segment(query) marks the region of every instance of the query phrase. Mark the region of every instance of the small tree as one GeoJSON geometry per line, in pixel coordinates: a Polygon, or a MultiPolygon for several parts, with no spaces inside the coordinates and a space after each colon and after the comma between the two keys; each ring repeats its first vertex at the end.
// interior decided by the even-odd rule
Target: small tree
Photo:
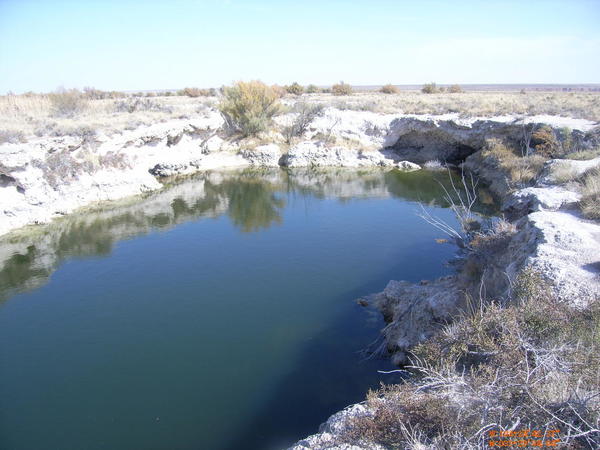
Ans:
{"type": "Polygon", "coordinates": [[[255,135],[267,129],[273,116],[279,111],[278,93],[272,88],[259,81],[254,81],[246,82],[240,81],[229,87],[224,87],[223,92],[224,98],[218,107],[224,118],[227,126],[230,130],[241,133],[244,136],[255,135]]]}
{"type": "Polygon", "coordinates": [[[287,93],[295,95],[300,95],[304,93],[304,89],[299,83],[295,82],[285,87],[287,93]]]}
{"type": "Polygon", "coordinates": [[[339,96],[348,95],[352,94],[352,87],[348,84],[347,84],[342,81],[339,82],[341,83],[335,84],[332,86],[331,90],[333,94],[339,96]]]}
{"type": "Polygon", "coordinates": [[[399,89],[393,85],[391,84],[386,84],[380,88],[379,92],[387,94],[395,94],[399,93],[399,89]]]}

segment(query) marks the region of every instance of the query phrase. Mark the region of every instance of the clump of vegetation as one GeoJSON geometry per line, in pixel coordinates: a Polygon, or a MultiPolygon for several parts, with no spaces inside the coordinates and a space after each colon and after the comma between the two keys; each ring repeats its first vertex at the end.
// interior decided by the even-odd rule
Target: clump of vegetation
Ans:
{"type": "Polygon", "coordinates": [[[552,167],[551,178],[553,183],[558,184],[564,184],[574,180],[577,178],[578,174],[577,172],[570,164],[562,162],[553,166],[552,167]]]}
{"type": "Polygon", "coordinates": [[[457,84],[453,84],[448,87],[447,90],[448,93],[463,93],[464,91],[461,86],[457,84]]]}
{"type": "Polygon", "coordinates": [[[496,165],[505,174],[510,185],[522,186],[533,182],[539,174],[547,158],[539,154],[526,155],[524,156],[514,147],[509,144],[498,139],[489,139],[481,152],[481,156],[489,162],[496,165]]]}
{"type": "Polygon", "coordinates": [[[563,157],[566,159],[577,160],[590,160],[595,158],[600,157],[600,147],[596,147],[598,148],[583,150],[575,151],[567,154],[563,157]]]}
{"type": "Polygon", "coordinates": [[[55,152],[48,156],[43,160],[38,160],[34,161],[34,166],[41,169],[44,177],[48,183],[56,191],[61,184],[68,183],[76,181],[83,173],[92,174],[101,169],[113,168],[124,169],[130,167],[125,154],[111,151],[100,155],[89,150],[89,148],[85,148],[80,150],[77,155],[67,149],[55,152]]]}
{"type": "Polygon", "coordinates": [[[291,125],[284,127],[283,131],[283,135],[287,143],[290,144],[293,138],[302,136],[307,130],[311,122],[316,118],[322,115],[325,107],[321,104],[310,104],[305,102],[301,102],[294,105],[293,112],[297,113],[291,125]]]}
{"type": "Polygon", "coordinates": [[[313,84],[310,84],[306,87],[305,92],[309,94],[317,93],[321,92],[321,89],[317,86],[313,84]]]}
{"type": "Polygon", "coordinates": [[[115,102],[115,111],[120,112],[125,112],[132,113],[140,111],[153,111],[172,112],[169,108],[155,101],[148,98],[144,99],[138,98],[129,98],[115,102]]]}
{"type": "Polygon", "coordinates": [[[581,189],[582,197],[580,203],[581,210],[586,218],[598,220],[600,217],[600,169],[596,168],[585,174],[582,181],[581,189]]]}
{"type": "Polygon", "coordinates": [[[204,97],[217,95],[215,89],[203,89],[195,87],[187,87],[177,92],[177,95],[182,96],[186,96],[194,98],[199,97],[204,97]]]}
{"type": "Polygon", "coordinates": [[[424,84],[421,90],[422,93],[429,94],[439,93],[441,89],[437,86],[435,82],[424,84]]]}
{"type": "Polygon", "coordinates": [[[229,87],[224,87],[223,92],[224,97],[218,107],[224,118],[229,129],[239,133],[243,136],[255,135],[268,129],[272,118],[279,110],[279,96],[276,90],[259,81],[254,81],[246,82],[240,81],[229,87]]]}
{"type": "Polygon", "coordinates": [[[600,371],[600,302],[596,301],[583,308],[575,308],[557,300],[551,287],[535,269],[525,268],[514,282],[512,295],[503,301],[486,301],[468,311],[413,350],[412,364],[406,368],[410,377],[402,384],[386,386],[368,395],[366,405],[368,413],[352,418],[346,426],[339,441],[367,446],[374,443],[390,448],[486,448],[506,430],[529,430],[527,439],[539,440],[541,446],[555,446],[557,442],[570,448],[599,448],[600,392],[598,378],[600,371]]]}
{"type": "Polygon", "coordinates": [[[57,116],[71,117],[85,110],[88,106],[88,98],[80,91],[76,89],[64,90],[66,89],[60,89],[49,95],[53,114],[57,116]]]}
{"type": "Polygon", "coordinates": [[[294,95],[300,95],[304,93],[304,89],[299,83],[295,82],[285,87],[287,93],[294,95]]]}
{"type": "Polygon", "coordinates": [[[395,94],[399,93],[399,89],[395,86],[391,84],[386,84],[380,88],[379,92],[386,94],[395,94]]]}
{"type": "Polygon", "coordinates": [[[553,158],[558,156],[560,146],[557,138],[552,128],[546,125],[540,127],[532,133],[530,145],[535,150],[536,154],[549,158],[553,158]]]}
{"type": "Polygon", "coordinates": [[[84,87],[83,92],[86,97],[91,100],[110,99],[115,99],[127,97],[127,93],[116,91],[104,91],[97,89],[93,87],[84,87]]]}
{"type": "Polygon", "coordinates": [[[0,130],[0,145],[6,143],[11,143],[15,144],[27,142],[26,138],[23,132],[19,130],[0,130]]]}
{"type": "Polygon", "coordinates": [[[351,95],[353,91],[352,88],[349,84],[345,83],[342,81],[339,82],[341,83],[335,84],[331,87],[331,91],[333,95],[340,96],[351,95]]]}

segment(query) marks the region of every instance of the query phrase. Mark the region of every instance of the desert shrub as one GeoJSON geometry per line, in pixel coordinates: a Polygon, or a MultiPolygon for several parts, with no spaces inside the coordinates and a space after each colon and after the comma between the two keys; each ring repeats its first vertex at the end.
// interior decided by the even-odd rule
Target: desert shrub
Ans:
{"type": "Polygon", "coordinates": [[[186,96],[195,98],[196,97],[207,96],[211,96],[211,90],[209,89],[202,89],[195,87],[187,87],[177,92],[177,95],[182,96],[186,96]]]}
{"type": "Polygon", "coordinates": [[[276,94],[278,98],[283,98],[287,93],[287,92],[286,88],[278,85],[272,85],[271,87],[272,91],[276,94]]]}
{"type": "Polygon", "coordinates": [[[372,414],[353,417],[342,435],[344,441],[353,442],[375,443],[390,448],[405,448],[402,444],[406,443],[408,431],[406,425],[410,424],[412,428],[417,430],[424,435],[440,435],[448,425],[444,423],[450,414],[448,402],[444,399],[425,392],[415,392],[411,386],[405,385],[383,386],[379,391],[368,391],[366,405],[372,414]]]}
{"type": "Polygon", "coordinates": [[[159,103],[148,98],[143,99],[141,98],[128,98],[123,100],[115,102],[115,112],[125,112],[132,113],[140,111],[153,111],[172,112],[171,109],[159,103]]]}
{"type": "Polygon", "coordinates": [[[49,94],[53,115],[60,116],[70,117],[83,111],[88,107],[88,100],[83,93],[76,89],[67,90],[63,89],[59,89],[56,92],[49,94]]]}
{"type": "Polygon", "coordinates": [[[319,87],[313,84],[310,84],[306,87],[305,92],[309,94],[315,93],[319,93],[321,91],[319,87]]]}
{"type": "Polygon", "coordinates": [[[109,151],[106,153],[98,156],[98,163],[99,167],[104,168],[110,168],[125,169],[131,167],[125,154],[113,151],[109,151]]]}
{"type": "Polygon", "coordinates": [[[566,159],[579,160],[588,160],[600,157],[600,147],[592,149],[575,151],[567,154],[563,157],[566,159]]]}
{"type": "Polygon", "coordinates": [[[448,93],[463,93],[464,91],[461,87],[461,86],[457,84],[453,84],[448,87],[447,90],[448,93]]]}
{"type": "Polygon", "coordinates": [[[43,161],[39,160],[34,162],[33,165],[41,169],[44,177],[50,186],[56,190],[61,183],[69,183],[69,182],[77,179],[84,169],[85,165],[75,159],[69,150],[65,149],[65,150],[55,152],[50,155],[43,161]]]}
{"type": "Polygon", "coordinates": [[[570,164],[566,163],[560,163],[552,166],[552,171],[550,175],[553,183],[558,184],[562,184],[567,183],[574,180],[578,177],[578,173],[570,164]]]}
{"type": "Polygon", "coordinates": [[[379,92],[386,94],[395,94],[399,93],[399,89],[395,86],[391,84],[386,84],[380,88],[379,92]]]}
{"type": "Polygon", "coordinates": [[[532,133],[530,144],[537,154],[549,158],[558,157],[559,143],[555,134],[551,127],[545,125],[540,127],[532,133]]]}
{"type": "Polygon", "coordinates": [[[300,95],[304,93],[304,89],[301,85],[296,82],[292,83],[292,84],[285,87],[287,93],[295,95],[300,95]]]}
{"type": "Polygon", "coordinates": [[[484,159],[492,160],[505,174],[510,184],[525,185],[534,181],[538,176],[544,164],[547,159],[543,156],[538,154],[522,156],[519,151],[507,143],[497,139],[488,139],[484,148],[481,153],[484,159]]]}
{"type": "Polygon", "coordinates": [[[78,157],[72,152],[67,149],[55,152],[47,156],[45,160],[38,160],[34,161],[33,165],[42,170],[43,176],[48,183],[56,191],[61,184],[67,184],[78,179],[83,173],[92,174],[103,168],[114,168],[123,169],[130,167],[126,155],[118,152],[110,151],[102,155],[95,153],[87,147],[79,151],[78,157]]]}
{"type": "Polygon", "coordinates": [[[297,113],[291,125],[284,127],[283,134],[287,144],[291,143],[292,139],[303,135],[312,121],[323,114],[324,109],[324,105],[320,104],[312,104],[301,102],[294,105],[293,112],[297,113]]]}
{"type": "Polygon", "coordinates": [[[432,94],[440,92],[440,90],[437,86],[435,82],[424,84],[420,92],[427,94],[432,94]]]}
{"type": "Polygon", "coordinates": [[[27,142],[26,138],[23,132],[19,130],[0,130],[0,145],[6,143],[11,143],[15,144],[27,142]]]}
{"type": "Polygon", "coordinates": [[[600,217],[600,169],[596,168],[585,174],[582,181],[581,189],[582,197],[580,203],[581,210],[586,218],[598,220],[600,217]]]}
{"type": "Polygon", "coordinates": [[[117,91],[104,91],[97,89],[93,87],[84,87],[83,91],[83,95],[87,98],[91,100],[108,99],[114,99],[127,97],[127,94],[117,91]]]}
{"type": "Polygon", "coordinates": [[[351,95],[353,91],[351,85],[347,84],[342,81],[339,82],[341,83],[335,84],[331,87],[331,91],[333,95],[342,96],[347,95],[351,95]]]}
{"type": "Polygon", "coordinates": [[[273,116],[279,111],[278,93],[272,88],[259,81],[254,81],[246,82],[240,81],[229,87],[224,88],[223,92],[224,98],[221,102],[218,107],[224,118],[229,129],[240,133],[244,136],[254,135],[267,129],[273,116]]]}

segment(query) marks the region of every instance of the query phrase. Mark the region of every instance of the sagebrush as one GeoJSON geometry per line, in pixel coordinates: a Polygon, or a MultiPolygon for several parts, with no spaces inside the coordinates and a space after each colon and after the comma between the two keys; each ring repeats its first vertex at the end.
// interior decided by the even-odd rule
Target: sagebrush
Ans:
{"type": "Polygon", "coordinates": [[[255,135],[268,129],[272,118],[279,110],[279,95],[276,90],[259,81],[254,81],[246,82],[240,81],[229,87],[223,88],[223,94],[224,98],[218,106],[226,122],[228,128],[245,136],[255,135]]]}

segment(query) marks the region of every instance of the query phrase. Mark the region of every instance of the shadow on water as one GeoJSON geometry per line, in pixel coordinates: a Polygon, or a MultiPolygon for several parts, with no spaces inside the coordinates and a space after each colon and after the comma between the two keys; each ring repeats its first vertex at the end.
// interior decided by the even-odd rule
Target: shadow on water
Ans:
{"type": "Polygon", "coordinates": [[[382,289],[386,281],[398,274],[396,267],[389,269],[376,280],[371,281],[358,288],[340,295],[334,302],[343,304],[331,325],[307,342],[294,366],[276,386],[272,386],[267,393],[257,393],[257,397],[265,399],[257,408],[256,412],[221,450],[271,450],[287,448],[299,440],[318,431],[318,427],[331,415],[351,404],[363,401],[368,389],[378,387],[381,382],[390,383],[399,382],[401,378],[398,374],[379,374],[377,370],[390,370],[395,369],[388,360],[379,355],[370,354],[366,351],[379,337],[384,324],[380,314],[371,309],[365,309],[353,301],[359,297],[382,289]],[[348,303],[354,303],[353,307],[348,307],[348,303]],[[350,335],[348,329],[354,330],[350,335]]]}

